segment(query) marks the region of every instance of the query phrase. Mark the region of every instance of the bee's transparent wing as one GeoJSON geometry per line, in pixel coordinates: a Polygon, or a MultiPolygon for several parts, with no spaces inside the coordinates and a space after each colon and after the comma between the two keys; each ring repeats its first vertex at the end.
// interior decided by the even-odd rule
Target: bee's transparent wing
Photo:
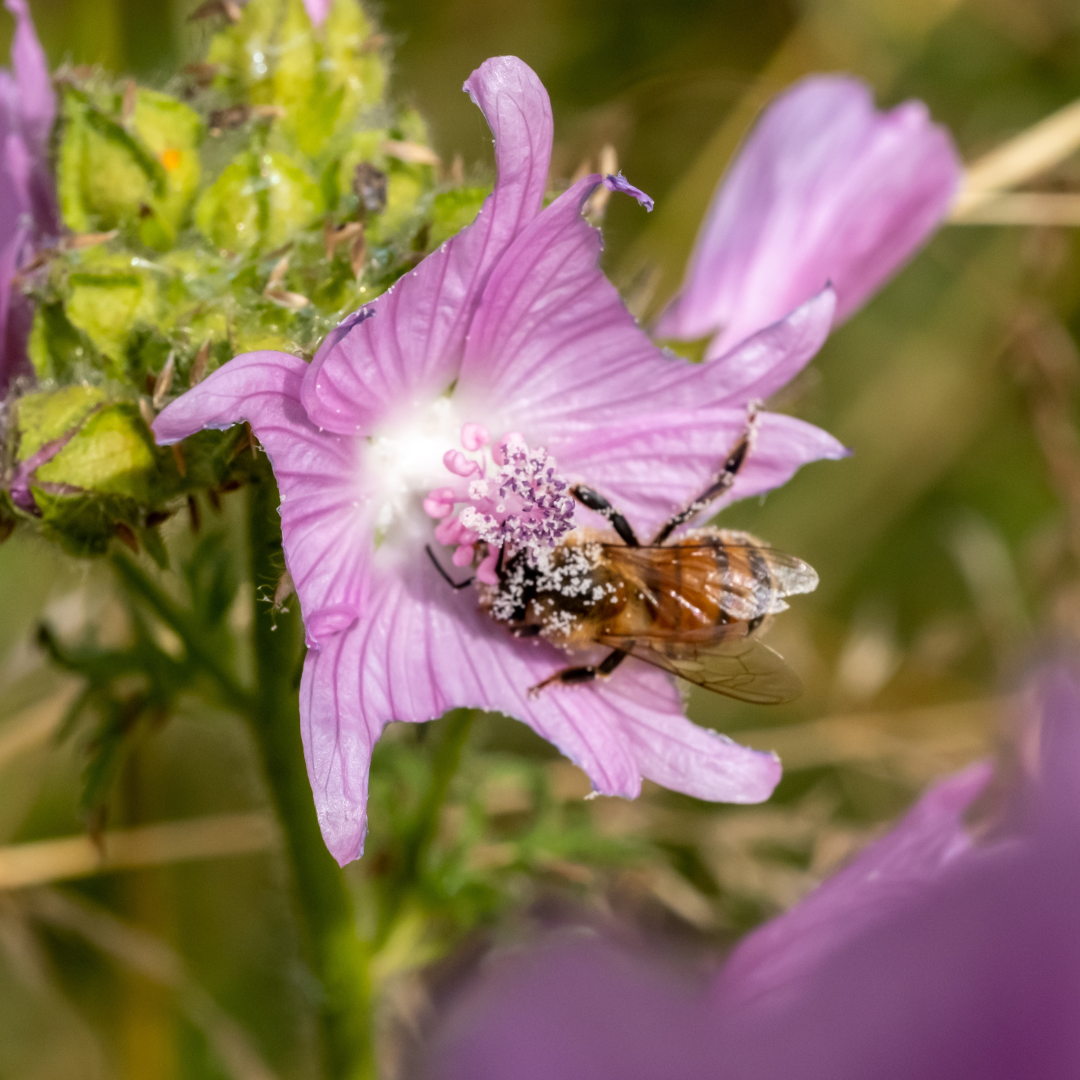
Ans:
{"type": "Polygon", "coordinates": [[[704,643],[698,645],[657,640],[645,641],[606,635],[599,640],[606,646],[622,650],[637,658],[704,688],[738,700],[758,704],[777,704],[793,700],[802,693],[802,682],[780,655],[754,637],[704,643]]]}
{"type": "Polygon", "coordinates": [[[762,545],[732,544],[683,544],[641,547],[607,546],[605,550],[610,561],[632,580],[640,583],[643,591],[659,600],[662,594],[668,594],[687,604],[707,610],[714,605],[735,621],[745,621],[786,610],[788,606],[783,597],[813,591],[818,585],[818,573],[801,559],[762,545]],[[709,571],[703,574],[695,555],[699,552],[708,559],[709,571]]]}

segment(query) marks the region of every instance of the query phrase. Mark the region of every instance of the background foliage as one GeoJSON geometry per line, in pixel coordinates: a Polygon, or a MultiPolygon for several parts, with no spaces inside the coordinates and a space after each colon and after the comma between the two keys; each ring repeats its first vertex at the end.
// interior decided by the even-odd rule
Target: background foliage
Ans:
{"type": "MultiPolygon", "coordinates": [[[[868,308],[837,333],[782,406],[832,431],[856,451],[848,462],[814,464],[763,502],[735,507],[724,518],[811,562],[823,584],[776,623],[771,640],[804,677],[808,692],[795,704],[768,711],[694,693],[693,718],[783,756],[786,776],[773,802],[758,808],[715,807],[651,787],[639,801],[584,800],[588,782],[522,726],[493,716],[390,731],[376,754],[369,853],[349,871],[378,1000],[380,1066],[387,1077],[406,1075],[412,1046],[442,994],[492,945],[562,918],[611,918],[706,961],[756,922],[791,903],[892,820],[933,778],[991,750],[998,742],[1010,691],[1040,640],[1080,629],[1080,455],[1074,428],[1080,322],[1080,257],[1071,228],[951,225],[868,308]],[[441,810],[429,795],[467,740],[441,810]]],[[[130,649],[133,668],[168,667],[178,650],[161,622],[120,603],[105,565],[75,560],[21,531],[0,548],[0,898],[0,1078],[316,1076],[316,1007],[251,738],[229,713],[197,702],[177,670],[175,698],[143,710],[137,726],[105,711],[99,725],[64,733],[60,723],[86,682],[61,672],[88,660],[62,651],[90,623],[103,643],[130,649]],[[95,873],[80,836],[103,828],[138,829],[111,872],[95,873]],[[124,745],[115,770],[90,750],[112,730],[124,745]],[[12,845],[59,838],[76,846],[17,850],[12,845]]],[[[870,80],[884,105],[917,95],[952,129],[968,161],[1080,95],[1080,14],[1069,0],[620,0],[528,0],[390,0],[372,11],[393,50],[392,99],[422,113],[444,162],[461,152],[467,179],[490,179],[490,135],[458,86],[487,55],[515,52],[535,68],[551,91],[556,117],[556,175],[567,177],[610,143],[629,177],[658,200],[648,220],[627,200],[612,203],[606,229],[608,270],[643,315],[674,289],[713,186],[757,110],[775,92],[807,71],[845,69],[870,80]]],[[[177,64],[204,52],[208,31],[182,0],[37,0],[31,7],[52,62],[95,63],[160,86],[177,64]]],[[[169,524],[175,564],[213,601],[198,624],[225,647],[249,626],[254,598],[245,592],[243,493],[236,493],[193,536],[185,520],[169,524]]],[[[1080,176],[1072,162],[1039,179],[1041,190],[1075,190],[1080,176]]]]}

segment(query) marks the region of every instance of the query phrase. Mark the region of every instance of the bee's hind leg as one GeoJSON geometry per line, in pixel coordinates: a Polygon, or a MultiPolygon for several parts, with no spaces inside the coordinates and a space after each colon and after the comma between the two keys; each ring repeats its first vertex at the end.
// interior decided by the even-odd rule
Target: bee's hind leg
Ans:
{"type": "Polygon", "coordinates": [[[537,697],[542,689],[553,684],[571,685],[591,682],[599,678],[607,678],[629,654],[622,650],[613,650],[600,664],[564,668],[529,689],[528,694],[531,699],[537,697]]]}

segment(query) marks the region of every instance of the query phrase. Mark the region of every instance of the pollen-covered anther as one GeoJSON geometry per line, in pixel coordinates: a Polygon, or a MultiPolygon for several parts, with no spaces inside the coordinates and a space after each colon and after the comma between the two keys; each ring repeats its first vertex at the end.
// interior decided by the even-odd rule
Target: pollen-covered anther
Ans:
{"type": "Polygon", "coordinates": [[[496,584],[497,553],[505,547],[510,553],[527,548],[534,556],[555,546],[573,527],[574,505],[569,483],[559,475],[555,460],[542,448],[530,449],[519,432],[508,433],[493,443],[486,429],[477,424],[466,424],[461,431],[461,445],[470,455],[454,448],[444,455],[443,464],[457,480],[456,484],[432,491],[422,503],[428,515],[439,520],[434,533],[440,543],[459,546],[452,560],[460,567],[473,563],[476,542],[483,540],[489,549],[476,574],[480,582],[496,584]],[[458,503],[466,503],[457,514],[453,513],[458,503]]]}

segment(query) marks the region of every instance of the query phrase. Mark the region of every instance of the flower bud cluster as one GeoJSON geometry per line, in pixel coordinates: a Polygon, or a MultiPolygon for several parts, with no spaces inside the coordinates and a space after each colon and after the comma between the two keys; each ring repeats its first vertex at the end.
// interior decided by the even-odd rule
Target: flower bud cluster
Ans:
{"type": "Polygon", "coordinates": [[[0,365],[0,390],[10,401],[0,446],[0,532],[15,520],[56,518],[55,499],[77,490],[84,501],[121,467],[126,436],[107,444],[95,433],[100,420],[44,437],[36,429],[39,405],[20,406],[18,397],[30,393],[39,404],[56,393],[60,413],[72,387],[101,397],[99,412],[124,407],[148,452],[124,466],[132,477],[131,505],[63,515],[54,531],[76,550],[96,551],[117,526],[143,528],[202,490],[210,495],[244,481],[249,465],[236,452],[238,433],[204,433],[175,453],[155,447],[146,425],[163,406],[238,353],[266,349],[311,353],[340,318],[380,294],[424,255],[470,221],[488,192],[444,171],[417,113],[385,105],[387,61],[383,40],[358,0],[339,0],[315,7],[287,0],[252,0],[241,8],[200,8],[212,32],[204,61],[184,68],[178,95],[148,89],[96,69],[64,68],[58,75],[52,184],[59,213],[58,230],[38,241],[20,268],[16,285],[33,305],[24,358],[0,365]],[[37,481],[91,438],[97,440],[101,477],[37,481]],[[71,439],[46,462],[39,455],[55,438],[71,439]]]}

